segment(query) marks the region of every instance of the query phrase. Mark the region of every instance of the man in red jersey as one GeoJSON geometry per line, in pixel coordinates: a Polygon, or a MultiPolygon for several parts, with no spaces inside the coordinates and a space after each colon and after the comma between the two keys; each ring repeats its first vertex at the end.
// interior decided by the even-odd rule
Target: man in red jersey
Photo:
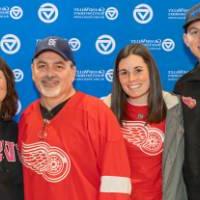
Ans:
{"type": "Polygon", "coordinates": [[[70,49],[66,40],[53,36],[43,39],[37,43],[32,65],[32,77],[41,96],[41,98],[32,103],[25,111],[20,119],[19,128],[19,149],[21,154],[23,165],[24,184],[25,200],[67,200],[128,200],[131,189],[129,165],[126,151],[118,123],[111,111],[98,99],[75,90],[73,86],[76,70],[75,63],[70,49]]]}

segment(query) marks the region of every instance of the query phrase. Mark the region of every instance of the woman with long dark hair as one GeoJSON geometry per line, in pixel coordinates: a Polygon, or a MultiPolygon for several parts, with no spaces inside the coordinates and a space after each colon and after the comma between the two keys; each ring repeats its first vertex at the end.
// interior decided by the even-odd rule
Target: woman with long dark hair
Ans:
{"type": "Polygon", "coordinates": [[[5,200],[23,200],[23,193],[21,163],[20,163],[17,151],[17,138],[18,132],[17,123],[12,120],[12,118],[15,114],[17,110],[17,103],[18,99],[17,94],[15,90],[14,83],[14,77],[12,72],[4,60],[0,57],[0,199],[5,200]]]}
{"type": "Polygon", "coordinates": [[[122,49],[119,53],[116,59],[113,77],[113,81],[112,94],[103,100],[109,105],[116,116],[121,126],[122,133],[126,143],[132,172],[132,200],[187,200],[182,173],[182,168],[184,156],[183,124],[181,104],[178,97],[167,92],[162,91],[159,74],[155,61],[146,47],[140,44],[130,44],[122,49]]]}

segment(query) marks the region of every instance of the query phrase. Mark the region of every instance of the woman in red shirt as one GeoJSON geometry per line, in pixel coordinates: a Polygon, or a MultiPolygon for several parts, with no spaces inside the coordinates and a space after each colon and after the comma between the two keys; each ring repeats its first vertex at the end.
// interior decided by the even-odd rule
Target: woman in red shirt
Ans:
{"type": "Polygon", "coordinates": [[[131,44],[122,49],[117,56],[115,63],[115,67],[113,75],[113,81],[112,94],[105,99],[106,104],[111,104],[111,108],[121,125],[121,129],[126,143],[130,161],[132,173],[132,200],[186,200],[185,186],[183,181],[182,170],[184,146],[183,135],[183,127],[181,105],[178,98],[175,95],[162,91],[159,75],[155,61],[146,47],[140,44],[131,44]]]}

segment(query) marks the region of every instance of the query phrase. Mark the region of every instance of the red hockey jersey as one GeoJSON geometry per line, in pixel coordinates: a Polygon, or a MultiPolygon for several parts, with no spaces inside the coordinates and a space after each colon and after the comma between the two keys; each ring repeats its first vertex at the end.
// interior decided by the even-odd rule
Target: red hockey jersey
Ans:
{"type": "Polygon", "coordinates": [[[25,200],[45,200],[43,199],[53,200],[127,200],[131,191],[130,172],[127,154],[123,139],[117,121],[110,110],[98,99],[82,93],[78,91],[54,117],[52,120],[44,122],[40,110],[40,101],[38,100],[29,106],[23,114],[19,124],[19,149],[21,154],[23,165],[25,200]]]}

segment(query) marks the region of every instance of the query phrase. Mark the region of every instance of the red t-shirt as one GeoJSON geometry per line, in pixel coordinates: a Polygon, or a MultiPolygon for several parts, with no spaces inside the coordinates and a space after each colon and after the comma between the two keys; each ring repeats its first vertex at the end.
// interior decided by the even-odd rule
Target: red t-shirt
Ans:
{"type": "Polygon", "coordinates": [[[132,188],[133,186],[132,199],[135,200],[162,200],[162,156],[163,146],[165,127],[165,120],[160,123],[149,124],[146,121],[148,110],[148,106],[138,106],[127,103],[125,107],[124,117],[123,118],[122,131],[126,142],[129,155],[132,173],[132,188]]]}

